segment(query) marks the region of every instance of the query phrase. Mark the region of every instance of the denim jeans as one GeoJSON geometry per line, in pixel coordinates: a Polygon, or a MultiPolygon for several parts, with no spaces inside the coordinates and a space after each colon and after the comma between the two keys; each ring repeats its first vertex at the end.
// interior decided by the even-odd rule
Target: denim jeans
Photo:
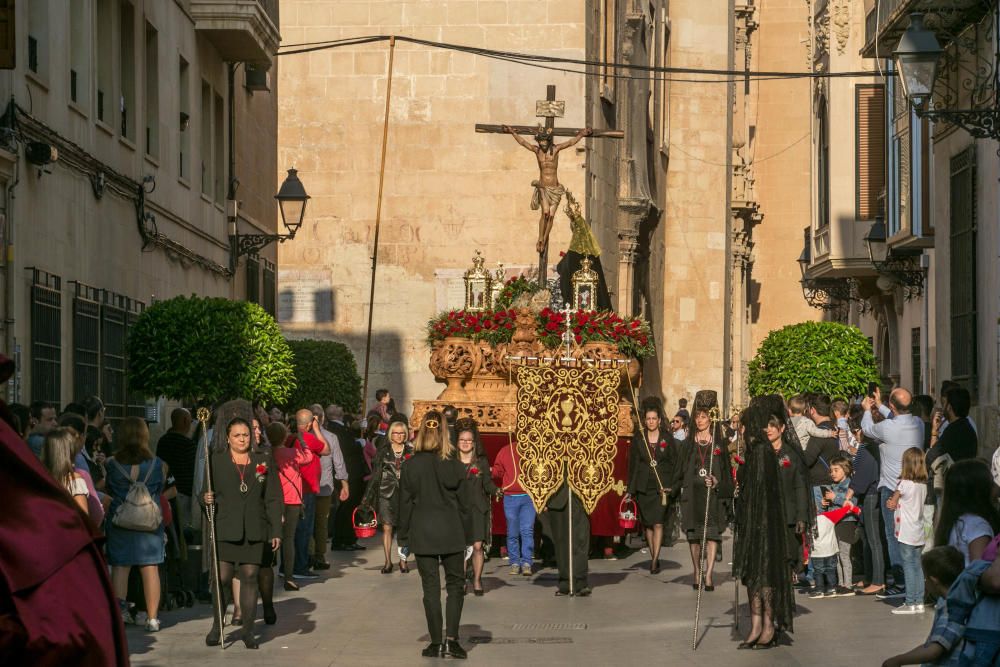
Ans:
{"type": "MultiPolygon", "coordinates": [[[[896,579],[894,583],[898,586],[903,584],[903,581],[899,581],[900,569],[902,564],[899,547],[899,543],[895,535],[895,520],[894,511],[887,508],[886,504],[888,500],[893,494],[893,490],[883,487],[879,488],[879,502],[881,510],[884,530],[889,557],[889,561],[896,579]]],[[[904,570],[901,576],[905,580],[906,575],[904,570]]]]}
{"type": "Polygon", "coordinates": [[[826,557],[814,557],[811,559],[814,569],[815,588],[820,591],[832,591],[837,587],[838,581],[837,567],[838,559],[837,555],[826,557]]]}
{"type": "Polygon", "coordinates": [[[294,572],[299,575],[309,572],[310,559],[309,548],[314,529],[315,511],[315,494],[303,489],[302,497],[304,514],[296,529],[295,538],[295,557],[294,572]]]}
{"type": "Polygon", "coordinates": [[[507,528],[507,549],[510,560],[510,565],[517,565],[531,567],[533,559],[534,538],[533,532],[536,513],[533,503],[527,494],[504,495],[503,505],[507,528]]]}
{"type": "Polygon", "coordinates": [[[924,578],[921,565],[921,556],[924,546],[915,546],[899,543],[898,547],[901,558],[905,581],[905,605],[915,605],[924,603],[925,587],[924,578]]]}

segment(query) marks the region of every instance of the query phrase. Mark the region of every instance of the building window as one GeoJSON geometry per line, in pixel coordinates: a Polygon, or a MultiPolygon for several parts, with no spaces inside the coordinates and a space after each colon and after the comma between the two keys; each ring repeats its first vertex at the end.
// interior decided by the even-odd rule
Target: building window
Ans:
{"type": "Polygon", "coordinates": [[[82,106],[86,105],[89,98],[90,82],[90,3],[86,0],[77,0],[70,4],[70,72],[70,100],[74,103],[82,106]]]}
{"type": "Polygon", "coordinates": [[[276,278],[275,265],[264,258],[263,263],[262,294],[262,299],[261,304],[265,311],[273,317],[276,316],[276,278]]]}
{"type": "Polygon", "coordinates": [[[108,123],[110,115],[108,106],[113,98],[113,41],[113,22],[114,16],[112,0],[97,0],[96,23],[96,36],[97,94],[95,104],[96,117],[100,122],[108,123]]]}
{"type": "Polygon", "coordinates": [[[73,302],[73,396],[77,399],[92,395],[99,395],[100,391],[100,290],[80,283],[73,283],[75,287],[73,302]]]}
{"type": "Polygon", "coordinates": [[[856,219],[862,221],[873,220],[876,215],[881,214],[879,199],[885,184],[885,106],[884,87],[880,85],[860,85],[855,88],[856,99],[856,219]]]}
{"type": "Polygon", "coordinates": [[[45,401],[61,406],[61,278],[38,269],[32,268],[32,284],[30,289],[31,359],[31,401],[45,401]]]}
{"type": "Polygon", "coordinates": [[[16,26],[15,0],[0,0],[0,69],[15,69],[17,43],[15,26],[16,26]]]}
{"type": "Polygon", "coordinates": [[[189,66],[186,60],[181,56],[178,66],[179,92],[179,153],[178,176],[186,180],[190,180],[189,167],[190,143],[190,79],[189,66]]]}
{"type": "Polygon", "coordinates": [[[116,420],[125,417],[125,397],[126,365],[125,361],[126,319],[127,298],[104,289],[102,293],[101,314],[101,397],[106,407],[108,417],[116,420]]]}
{"type": "Polygon", "coordinates": [[[212,147],[212,116],[211,112],[212,96],[211,86],[203,80],[201,90],[200,127],[200,158],[201,180],[201,191],[203,195],[210,196],[212,191],[211,185],[212,147]]]}
{"type": "Polygon", "coordinates": [[[149,155],[154,157],[158,156],[159,140],[159,100],[158,96],[159,80],[158,47],[158,34],[155,28],[147,22],[145,26],[145,67],[144,90],[145,134],[145,152],[149,155]]]}
{"type": "Polygon", "coordinates": [[[254,303],[260,303],[260,265],[258,259],[254,257],[248,257],[246,264],[246,301],[254,303]]]}
{"type": "Polygon", "coordinates": [[[120,131],[122,136],[135,142],[135,62],[136,58],[135,47],[135,15],[133,6],[128,0],[123,0],[120,5],[119,66],[119,71],[121,90],[119,100],[120,124],[120,131]]]}
{"type": "Polygon", "coordinates": [[[922,379],[921,335],[921,328],[911,328],[911,369],[912,381],[911,388],[914,393],[922,393],[923,384],[922,379]]]}
{"type": "Polygon", "coordinates": [[[221,204],[226,200],[225,168],[225,124],[224,117],[225,111],[222,97],[215,93],[214,98],[214,119],[213,126],[214,148],[214,172],[213,177],[215,201],[221,204]]]}
{"type": "Polygon", "coordinates": [[[830,201],[830,194],[829,135],[827,101],[825,97],[821,97],[819,101],[818,116],[817,177],[817,191],[818,195],[817,208],[817,228],[823,228],[829,225],[830,201]]]}
{"type": "MultiPolygon", "coordinates": [[[[145,397],[126,387],[126,400],[125,415],[144,418],[146,414],[145,397]]],[[[126,303],[126,335],[135,324],[145,307],[144,303],[128,299],[126,303]]],[[[128,366],[128,360],[126,357],[126,369],[128,366]]]]}
{"type": "Polygon", "coordinates": [[[29,71],[44,76],[47,71],[49,13],[48,0],[34,0],[25,3],[28,15],[27,62],[29,71]]]}
{"type": "Polygon", "coordinates": [[[976,176],[976,159],[974,147],[970,147],[950,160],[950,291],[951,377],[972,392],[976,390],[976,380],[978,356],[977,323],[977,282],[976,176]]]}

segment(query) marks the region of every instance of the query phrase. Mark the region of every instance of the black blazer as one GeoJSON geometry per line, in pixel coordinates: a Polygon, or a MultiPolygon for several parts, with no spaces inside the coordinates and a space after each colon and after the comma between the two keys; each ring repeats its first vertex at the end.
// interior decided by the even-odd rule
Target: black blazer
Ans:
{"type": "Polygon", "coordinates": [[[632,438],[628,458],[628,479],[627,492],[632,495],[638,492],[644,492],[651,486],[655,486],[655,478],[650,462],[650,456],[649,447],[653,449],[657,465],[656,469],[660,483],[664,489],[669,489],[673,479],[676,455],[679,445],[668,432],[661,428],[659,439],[655,442],[649,442],[648,448],[642,430],[636,430],[632,438]]]}
{"type": "Polygon", "coordinates": [[[779,469],[779,477],[781,481],[785,518],[788,525],[793,525],[798,522],[808,525],[808,491],[806,483],[806,473],[802,468],[801,458],[785,450],[788,445],[783,445],[781,450],[777,453],[779,469]]]}
{"type": "Polygon", "coordinates": [[[417,452],[402,464],[400,484],[401,499],[398,532],[399,541],[409,546],[411,552],[418,555],[433,555],[450,554],[464,551],[467,542],[459,499],[466,473],[464,465],[453,459],[443,460],[434,452],[417,452]]]}
{"type": "Polygon", "coordinates": [[[478,475],[466,474],[466,480],[463,484],[463,492],[461,498],[461,502],[465,510],[484,513],[490,511],[492,498],[498,490],[491,477],[488,459],[482,455],[473,464],[479,471],[478,475]]]}
{"type": "Polygon", "coordinates": [[[270,454],[251,451],[250,460],[243,479],[249,488],[249,493],[243,495],[239,489],[240,479],[238,471],[228,451],[212,452],[211,458],[216,509],[216,529],[217,539],[229,542],[239,542],[245,539],[250,542],[268,541],[283,536],[281,523],[284,504],[277,468],[270,454]],[[258,464],[263,464],[268,468],[263,480],[258,482],[256,470],[258,464]]]}
{"type": "Polygon", "coordinates": [[[355,440],[349,428],[344,424],[337,422],[328,422],[327,426],[328,430],[336,435],[348,474],[349,484],[361,483],[370,470],[365,460],[363,449],[355,440]]]}

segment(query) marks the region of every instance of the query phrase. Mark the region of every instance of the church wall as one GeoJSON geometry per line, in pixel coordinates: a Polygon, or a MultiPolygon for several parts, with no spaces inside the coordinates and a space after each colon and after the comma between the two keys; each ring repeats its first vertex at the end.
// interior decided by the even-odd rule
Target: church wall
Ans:
{"type": "MultiPolygon", "coordinates": [[[[388,387],[397,398],[397,407],[408,412],[413,398],[434,399],[442,390],[429,371],[424,325],[439,309],[463,304],[449,301],[446,283],[470,266],[475,249],[481,249],[491,270],[501,260],[510,268],[536,265],[537,212],[530,211],[531,183],[539,175],[534,157],[508,136],[474,133],[475,122],[535,124],[535,100],[544,99],[546,83],[557,85],[557,98],[566,101],[566,117],[556,121],[557,126],[581,126],[585,120],[584,77],[399,42],[396,48],[376,289],[369,402],[376,387],[388,387]]],[[[388,49],[386,42],[282,58],[280,79],[278,166],[294,165],[312,197],[300,235],[279,248],[279,320],[289,336],[338,339],[349,345],[363,368],[388,49]]],[[[397,34],[466,45],[583,58],[585,54],[585,7],[578,0],[405,2],[381,0],[361,2],[287,0],[282,3],[281,34],[285,44],[377,34],[397,34]]],[[[560,154],[559,180],[583,202],[585,142],[560,154]]],[[[560,211],[550,241],[550,262],[553,267],[569,240],[569,221],[560,211]]]]}

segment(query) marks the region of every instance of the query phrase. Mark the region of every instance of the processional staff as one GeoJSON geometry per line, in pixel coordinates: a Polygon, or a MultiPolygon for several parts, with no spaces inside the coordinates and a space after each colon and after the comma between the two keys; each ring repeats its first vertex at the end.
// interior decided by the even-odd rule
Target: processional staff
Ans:
{"type": "MultiPolygon", "coordinates": [[[[224,609],[220,577],[220,568],[216,532],[216,520],[215,507],[214,503],[205,505],[207,517],[213,589],[213,612],[220,631],[220,638],[224,637],[224,609]]],[[[206,470],[206,488],[202,491],[214,494],[211,455],[207,433],[210,413],[207,408],[202,407],[197,410],[196,416],[201,424],[206,470]]],[[[225,641],[219,641],[220,647],[225,648],[225,641]]]]}
{"type": "MultiPolygon", "coordinates": [[[[705,582],[705,570],[707,566],[706,548],[707,544],[707,530],[712,492],[715,485],[707,485],[706,491],[705,508],[699,561],[698,576],[699,581],[696,605],[696,611],[693,632],[692,650],[697,650],[700,619],[700,608],[705,582]]],[[[707,470],[703,467],[698,474],[707,480],[712,478],[715,444],[716,426],[720,418],[720,412],[718,407],[712,407],[708,413],[710,421],[710,429],[711,437],[709,447],[709,462],[707,470]]]]}

